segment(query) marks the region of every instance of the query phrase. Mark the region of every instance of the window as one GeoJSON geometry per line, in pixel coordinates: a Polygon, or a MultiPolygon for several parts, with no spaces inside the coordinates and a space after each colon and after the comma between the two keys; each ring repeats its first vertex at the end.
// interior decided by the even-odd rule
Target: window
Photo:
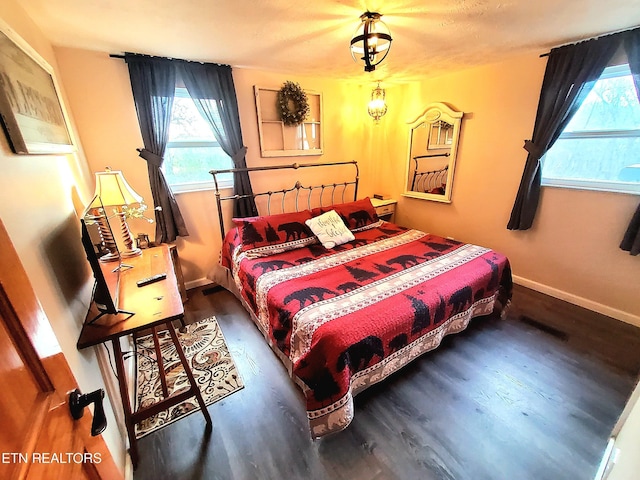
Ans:
{"type": "MultiPolygon", "coordinates": [[[[174,192],[180,192],[209,189],[214,187],[213,176],[208,172],[213,169],[233,168],[232,160],[222,149],[216,140],[209,124],[201,115],[186,89],[182,87],[176,87],[168,141],[162,169],[166,179],[174,192]]],[[[218,176],[219,186],[230,187],[233,183],[232,173],[222,176],[218,176]]]]}
{"type": "Polygon", "coordinates": [[[542,185],[630,193],[640,193],[640,106],[628,64],[606,68],[583,103],[553,146],[542,159],[542,185]]]}

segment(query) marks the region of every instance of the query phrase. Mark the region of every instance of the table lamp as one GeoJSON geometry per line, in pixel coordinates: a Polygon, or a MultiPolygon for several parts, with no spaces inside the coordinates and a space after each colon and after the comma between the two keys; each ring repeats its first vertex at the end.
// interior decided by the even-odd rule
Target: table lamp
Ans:
{"type": "Polygon", "coordinates": [[[126,250],[120,252],[120,256],[125,257],[133,257],[141,254],[141,249],[133,247],[134,243],[126,219],[127,209],[139,207],[144,203],[142,197],[136,193],[126,181],[121,171],[113,171],[107,166],[103,172],[96,172],[96,188],[95,193],[96,197],[100,198],[102,204],[105,209],[111,207],[120,220],[122,239],[126,250]]]}

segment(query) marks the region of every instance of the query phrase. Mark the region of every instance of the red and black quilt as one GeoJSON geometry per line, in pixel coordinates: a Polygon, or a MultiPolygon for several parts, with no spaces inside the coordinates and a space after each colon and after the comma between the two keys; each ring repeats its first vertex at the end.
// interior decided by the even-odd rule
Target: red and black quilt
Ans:
{"type": "Polygon", "coordinates": [[[465,329],[471,318],[492,313],[496,301],[503,308],[511,297],[512,281],[508,259],[495,251],[379,221],[364,231],[354,232],[356,240],[327,251],[321,244],[313,244],[272,255],[253,258],[249,251],[241,249],[239,235],[235,229],[229,232],[223,249],[222,264],[231,270],[237,286],[246,304],[252,311],[258,326],[303,388],[312,437],[318,437],[345,428],[353,418],[353,396],[368,386],[382,380],[421,354],[437,347],[444,336],[465,329]]]}

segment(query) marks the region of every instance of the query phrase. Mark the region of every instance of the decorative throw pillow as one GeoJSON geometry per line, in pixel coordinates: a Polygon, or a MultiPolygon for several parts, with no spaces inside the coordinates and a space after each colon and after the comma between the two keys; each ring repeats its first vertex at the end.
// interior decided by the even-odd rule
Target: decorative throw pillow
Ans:
{"type": "Polygon", "coordinates": [[[365,198],[357,201],[345,203],[324,207],[319,207],[312,209],[311,213],[314,217],[330,210],[335,210],[350,230],[354,231],[363,229],[379,221],[378,217],[372,204],[368,196],[365,198]]]}
{"type": "Polygon", "coordinates": [[[305,223],[318,238],[325,248],[330,249],[347,242],[354,240],[354,236],[344,223],[342,219],[334,209],[330,211],[308,220],[305,223]]]}
{"type": "Polygon", "coordinates": [[[286,250],[300,247],[315,242],[312,231],[305,225],[305,221],[311,218],[311,213],[308,209],[303,211],[272,215],[242,218],[234,218],[233,220],[237,227],[242,244],[242,251],[250,250],[263,247],[284,246],[286,250]]]}

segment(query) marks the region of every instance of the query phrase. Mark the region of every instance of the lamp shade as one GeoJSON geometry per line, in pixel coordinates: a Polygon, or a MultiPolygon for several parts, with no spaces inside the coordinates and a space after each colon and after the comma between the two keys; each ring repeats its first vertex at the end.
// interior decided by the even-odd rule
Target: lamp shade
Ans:
{"type": "Polygon", "coordinates": [[[368,105],[368,114],[373,118],[376,123],[378,123],[381,117],[385,115],[387,111],[387,106],[385,100],[385,91],[381,88],[379,82],[377,86],[372,92],[371,99],[368,105]]]}
{"type": "Polygon", "coordinates": [[[113,171],[107,167],[104,172],[96,172],[96,186],[95,195],[100,198],[103,206],[120,206],[129,205],[137,203],[142,203],[142,197],[135,192],[125,179],[121,171],[113,171]]]}
{"type": "Polygon", "coordinates": [[[366,12],[360,16],[361,22],[356,31],[350,43],[351,52],[352,56],[355,61],[359,60],[364,62],[365,66],[364,70],[368,72],[375,70],[376,65],[382,62],[389,52],[392,40],[389,30],[385,23],[380,20],[381,14],[374,12],[366,12]]]}

